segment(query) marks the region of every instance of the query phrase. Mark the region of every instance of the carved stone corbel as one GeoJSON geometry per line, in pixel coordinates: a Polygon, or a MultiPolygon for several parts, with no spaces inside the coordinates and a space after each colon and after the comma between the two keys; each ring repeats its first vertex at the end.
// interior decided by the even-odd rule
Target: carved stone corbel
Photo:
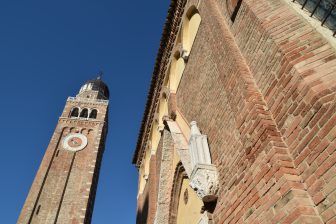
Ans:
{"type": "Polygon", "coordinates": [[[197,164],[193,169],[190,179],[190,186],[195,190],[197,194],[202,200],[202,201],[206,203],[216,201],[217,199],[218,183],[218,179],[217,170],[215,166],[211,164],[197,164]]]}
{"type": "Polygon", "coordinates": [[[191,158],[192,172],[190,178],[190,186],[195,190],[197,194],[205,203],[212,202],[217,200],[218,182],[218,176],[216,167],[211,162],[210,152],[206,135],[201,134],[199,130],[195,121],[191,122],[191,134],[189,142],[189,147],[191,158]]]}
{"type": "Polygon", "coordinates": [[[184,49],[182,49],[181,59],[182,57],[185,63],[189,62],[188,61],[190,52],[188,50],[184,49]]]}

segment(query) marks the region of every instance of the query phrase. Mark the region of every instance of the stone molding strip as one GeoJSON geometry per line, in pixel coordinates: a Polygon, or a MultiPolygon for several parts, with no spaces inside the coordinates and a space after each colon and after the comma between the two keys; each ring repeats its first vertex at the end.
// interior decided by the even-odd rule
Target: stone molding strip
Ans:
{"type": "Polygon", "coordinates": [[[190,179],[192,171],[191,161],[191,157],[188,143],[178,125],[175,121],[166,121],[168,127],[171,133],[176,151],[180,158],[181,162],[182,163],[189,178],[190,179]]]}

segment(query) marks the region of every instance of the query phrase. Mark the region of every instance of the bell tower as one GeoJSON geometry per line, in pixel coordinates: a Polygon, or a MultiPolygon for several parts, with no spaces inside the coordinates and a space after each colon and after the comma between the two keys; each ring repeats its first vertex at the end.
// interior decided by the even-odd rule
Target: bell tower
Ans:
{"type": "Polygon", "coordinates": [[[108,107],[109,89],[99,76],[97,79],[87,81],[81,88],[76,97],[69,97],[66,102],[62,115],[59,119],[55,130],[27,197],[17,223],[22,224],[78,224],[82,223],[86,224],[91,223],[93,209],[100,167],[105,145],[108,128],[108,107]]]}

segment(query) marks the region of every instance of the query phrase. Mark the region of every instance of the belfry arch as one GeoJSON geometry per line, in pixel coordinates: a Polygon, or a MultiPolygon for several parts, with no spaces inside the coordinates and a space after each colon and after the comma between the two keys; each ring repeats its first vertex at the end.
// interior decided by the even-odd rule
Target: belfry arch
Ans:
{"type": "Polygon", "coordinates": [[[97,109],[92,109],[90,113],[89,118],[94,119],[98,118],[97,117],[97,112],[98,114],[97,109]]]}
{"type": "Polygon", "coordinates": [[[77,107],[73,107],[75,108],[72,108],[70,113],[70,117],[78,117],[79,115],[79,108],[77,107]]]}
{"type": "Polygon", "coordinates": [[[87,108],[83,108],[85,109],[81,110],[80,115],[81,118],[88,118],[88,109],[87,108]]]}

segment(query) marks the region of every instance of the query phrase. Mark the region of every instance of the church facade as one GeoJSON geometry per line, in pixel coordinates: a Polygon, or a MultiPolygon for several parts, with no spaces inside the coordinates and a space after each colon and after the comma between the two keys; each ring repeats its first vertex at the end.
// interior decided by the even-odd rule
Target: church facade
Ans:
{"type": "Polygon", "coordinates": [[[336,28],[335,5],[332,1],[290,0],[172,0],[160,44],[139,136],[133,159],[139,173],[137,204],[137,224],[232,223],[336,223],[336,126],[336,43],[335,34],[336,28]]]}
{"type": "Polygon", "coordinates": [[[76,97],[69,97],[66,102],[64,109],[57,124],[53,135],[27,197],[17,222],[19,224],[89,224],[91,221],[99,175],[100,165],[102,160],[108,128],[108,106],[109,90],[105,83],[98,77],[96,80],[90,80],[83,85],[76,97]]]}

